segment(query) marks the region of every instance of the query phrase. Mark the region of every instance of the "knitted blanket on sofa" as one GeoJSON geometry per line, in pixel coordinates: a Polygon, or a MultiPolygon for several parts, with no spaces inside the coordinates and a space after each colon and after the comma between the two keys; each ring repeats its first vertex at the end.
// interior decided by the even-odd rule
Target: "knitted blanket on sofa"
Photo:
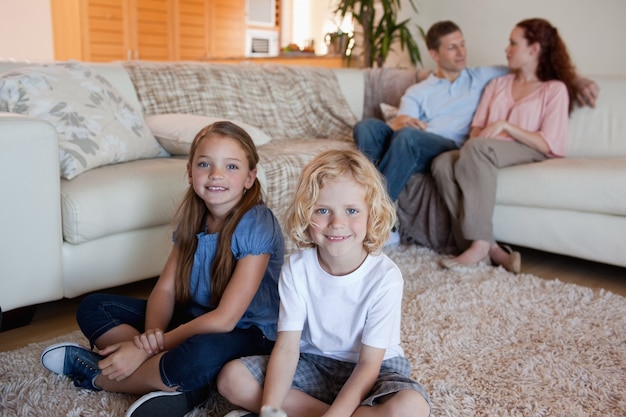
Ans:
{"type": "Polygon", "coordinates": [[[351,140],[353,126],[357,120],[342,94],[332,69],[278,65],[192,63],[194,62],[156,63],[131,61],[123,63],[135,87],[145,115],[172,113],[182,113],[203,115],[241,121],[260,128],[273,139],[323,138],[351,140]]]}

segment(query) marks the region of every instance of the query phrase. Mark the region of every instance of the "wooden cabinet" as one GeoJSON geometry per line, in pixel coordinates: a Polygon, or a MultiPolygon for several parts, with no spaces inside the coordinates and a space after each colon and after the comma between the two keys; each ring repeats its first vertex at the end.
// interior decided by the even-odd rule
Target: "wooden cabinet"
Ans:
{"type": "Polygon", "coordinates": [[[75,59],[83,61],[104,62],[118,60],[136,59],[157,61],[180,60],[196,60],[219,56],[243,56],[245,44],[245,0],[51,0],[55,56],[57,60],[75,59]]]}
{"type": "Polygon", "coordinates": [[[173,57],[173,42],[169,39],[173,26],[171,7],[172,0],[51,0],[51,6],[55,55],[56,60],[73,59],[100,62],[130,59],[167,60],[173,57]]]}
{"type": "Polygon", "coordinates": [[[277,57],[257,58],[243,58],[221,59],[210,59],[206,62],[230,64],[236,64],[244,62],[259,64],[277,64],[284,65],[307,66],[323,67],[328,68],[340,68],[347,67],[347,62],[340,56],[297,56],[281,55],[277,57]]]}
{"type": "Polygon", "coordinates": [[[211,6],[211,45],[207,58],[222,57],[243,57],[245,49],[245,33],[246,29],[245,14],[246,5],[245,0],[213,0],[211,6]]]}
{"type": "Polygon", "coordinates": [[[175,53],[174,60],[200,60],[213,57],[236,56],[243,57],[245,45],[245,0],[176,0],[174,7],[174,36],[175,53]]]}
{"type": "Polygon", "coordinates": [[[173,37],[174,41],[175,59],[180,60],[197,60],[205,56],[209,50],[209,26],[210,28],[209,13],[209,0],[188,0],[186,1],[177,1],[174,6],[174,30],[173,37]]]}
{"type": "Polygon", "coordinates": [[[172,33],[174,29],[173,12],[173,0],[135,0],[130,2],[131,6],[129,11],[130,15],[130,26],[129,31],[131,50],[131,54],[127,54],[126,58],[156,61],[164,61],[174,59],[174,41],[172,38],[172,33]]]}
{"type": "Polygon", "coordinates": [[[127,49],[131,48],[127,40],[128,14],[128,4],[121,0],[51,0],[51,10],[55,56],[56,60],[73,59],[92,61],[107,61],[125,58],[127,49]]]}

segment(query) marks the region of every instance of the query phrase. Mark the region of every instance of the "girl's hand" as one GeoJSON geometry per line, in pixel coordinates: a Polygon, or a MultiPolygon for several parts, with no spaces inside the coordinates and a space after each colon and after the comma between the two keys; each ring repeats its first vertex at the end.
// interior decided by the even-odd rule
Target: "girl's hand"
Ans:
{"type": "Polygon", "coordinates": [[[152,356],[142,349],[138,349],[131,341],[119,343],[109,346],[98,353],[107,357],[100,361],[99,360],[98,365],[102,371],[102,374],[113,380],[120,381],[130,376],[146,360],[152,356]]]}
{"type": "Polygon", "coordinates": [[[146,353],[151,354],[155,354],[160,352],[164,350],[164,333],[162,329],[157,328],[153,329],[149,329],[140,335],[134,336],[134,342],[135,346],[139,349],[143,349],[146,353]]]}

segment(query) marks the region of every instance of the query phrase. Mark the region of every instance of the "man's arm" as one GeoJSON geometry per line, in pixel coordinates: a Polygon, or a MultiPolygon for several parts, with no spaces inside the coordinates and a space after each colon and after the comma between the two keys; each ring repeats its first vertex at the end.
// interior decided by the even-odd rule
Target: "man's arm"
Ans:
{"type": "Polygon", "coordinates": [[[579,75],[574,81],[574,87],[576,91],[576,95],[577,101],[580,106],[584,106],[587,105],[593,108],[595,105],[596,100],[599,94],[599,87],[596,82],[592,80],[579,75]]]}

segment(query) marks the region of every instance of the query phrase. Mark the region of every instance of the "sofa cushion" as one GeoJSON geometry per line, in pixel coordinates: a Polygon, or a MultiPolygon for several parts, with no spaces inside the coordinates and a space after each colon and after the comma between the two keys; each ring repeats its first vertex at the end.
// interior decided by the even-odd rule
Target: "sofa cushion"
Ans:
{"type": "Polygon", "coordinates": [[[134,84],[145,115],[172,113],[183,113],[212,116],[233,120],[240,120],[264,130],[274,140],[310,138],[323,138],[351,140],[352,128],[357,120],[343,94],[334,71],[328,68],[305,67],[283,65],[231,64],[124,62],[134,84]]]}
{"type": "Polygon", "coordinates": [[[600,89],[600,93],[594,108],[586,107],[574,109],[568,127],[566,156],[570,158],[591,157],[595,158],[606,157],[626,157],[626,83],[624,77],[598,76],[589,77],[598,83],[600,89]]]}
{"type": "Polygon", "coordinates": [[[626,214],[626,158],[583,158],[579,159],[567,158],[556,158],[537,163],[525,164],[504,168],[498,172],[497,205],[545,208],[623,216],[626,214]]]}
{"type": "MultiPolygon", "coordinates": [[[[208,125],[225,119],[214,117],[189,114],[161,114],[148,116],[144,119],[151,131],[162,146],[172,155],[188,155],[191,143],[199,131],[208,125]]],[[[269,142],[272,139],[261,130],[255,127],[239,121],[231,121],[245,130],[251,137],[256,146],[259,146],[269,142]]]]}
{"type": "Polygon", "coordinates": [[[382,115],[383,119],[386,123],[391,125],[394,121],[396,118],[398,114],[398,107],[390,105],[386,103],[382,103],[380,104],[380,108],[382,115]]]}
{"type": "Polygon", "coordinates": [[[364,70],[365,85],[364,100],[363,118],[373,117],[383,119],[382,111],[380,107],[380,103],[386,103],[392,106],[399,106],[401,98],[409,87],[418,82],[419,72],[414,69],[396,68],[387,67],[383,68],[368,68],[364,70]]]}
{"type": "Polygon", "coordinates": [[[102,165],[166,155],[145,124],[141,112],[135,108],[103,77],[93,69],[78,62],[66,62],[45,65],[29,66],[8,71],[0,75],[0,110],[33,116],[50,122],[58,132],[61,175],[67,179],[72,179],[83,172],[102,165]]]}
{"type": "Polygon", "coordinates": [[[75,245],[113,234],[166,224],[170,222],[188,186],[186,171],[186,158],[171,157],[140,160],[119,164],[106,166],[86,172],[70,181],[62,179],[61,186],[62,219],[64,240],[75,245]]]}

